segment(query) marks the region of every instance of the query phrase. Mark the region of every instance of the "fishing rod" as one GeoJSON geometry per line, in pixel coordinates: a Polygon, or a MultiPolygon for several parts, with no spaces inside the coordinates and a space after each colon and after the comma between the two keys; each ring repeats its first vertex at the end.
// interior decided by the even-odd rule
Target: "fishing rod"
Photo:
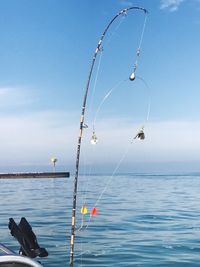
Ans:
{"type": "MultiPolygon", "coordinates": [[[[84,123],[86,107],[88,94],[92,75],[97,55],[101,50],[102,48],[102,43],[106,34],[110,27],[117,18],[123,15],[125,15],[131,10],[136,10],[144,12],[147,16],[148,12],[145,8],[134,6],[135,7],[130,7],[122,10],[116,15],[114,16],[105,29],[102,34],[94,53],[92,60],[91,66],[89,72],[88,79],[86,85],[81,114],[80,121],[80,130],[78,140],[75,171],[73,196],[72,215],[71,229],[70,250],[70,259],[69,263],[70,267],[73,267],[74,250],[75,232],[76,215],[77,193],[78,184],[79,170],[79,166],[81,147],[83,132],[84,128],[86,128],[86,125],[84,123]]],[[[144,31],[144,26],[143,29],[142,33],[138,50],[137,49],[136,59],[133,70],[129,78],[132,82],[135,78],[135,74],[137,67],[138,60],[140,53],[140,48],[144,31]]],[[[145,23],[146,21],[146,15],[145,17],[145,23]]]]}

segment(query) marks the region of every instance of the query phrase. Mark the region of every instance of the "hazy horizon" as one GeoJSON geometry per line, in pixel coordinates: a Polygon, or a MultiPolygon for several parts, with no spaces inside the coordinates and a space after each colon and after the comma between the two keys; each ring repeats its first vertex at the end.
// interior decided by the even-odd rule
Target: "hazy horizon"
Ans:
{"type": "Polygon", "coordinates": [[[75,167],[77,140],[79,132],[79,122],[83,96],[88,73],[94,50],[103,31],[110,20],[123,8],[140,5],[149,11],[138,66],[136,80],[131,83],[128,78],[132,70],[144,19],[143,12],[131,12],[117,21],[113,26],[105,39],[102,54],[98,56],[90,89],[85,121],[88,127],[84,132],[81,154],[81,170],[87,167],[94,172],[112,172],[124,155],[123,161],[117,172],[135,172],[200,171],[200,148],[199,75],[200,55],[199,51],[200,39],[199,31],[200,25],[200,2],[196,0],[167,0],[143,1],[121,0],[100,1],[84,0],[55,1],[21,0],[12,1],[2,0],[0,4],[2,13],[0,23],[1,34],[0,97],[0,122],[1,126],[0,137],[1,148],[0,161],[0,170],[52,169],[50,160],[53,155],[58,158],[57,168],[63,169],[63,165],[72,172],[75,167]],[[90,146],[94,117],[103,98],[113,87],[117,87],[102,106],[96,119],[95,129],[99,141],[95,148],[90,146]],[[130,146],[130,143],[143,124],[146,138],[142,141],[136,140],[130,146]],[[150,94],[151,108],[148,110],[150,94]],[[141,82],[141,77],[146,83],[141,82]]]}

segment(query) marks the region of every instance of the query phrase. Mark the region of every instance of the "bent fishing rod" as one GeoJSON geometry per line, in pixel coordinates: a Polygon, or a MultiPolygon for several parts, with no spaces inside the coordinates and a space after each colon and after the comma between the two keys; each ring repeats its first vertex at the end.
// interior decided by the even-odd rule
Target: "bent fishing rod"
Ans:
{"type": "MultiPolygon", "coordinates": [[[[110,27],[117,18],[123,15],[126,15],[129,11],[134,10],[136,10],[144,12],[145,16],[145,23],[148,12],[145,8],[139,7],[135,6],[137,7],[131,7],[121,10],[118,14],[114,16],[105,29],[102,34],[94,53],[92,60],[91,66],[89,72],[89,74],[86,85],[82,108],[80,120],[80,130],[78,140],[75,171],[73,196],[72,215],[71,229],[70,250],[70,256],[69,267],[73,267],[74,251],[75,232],[76,216],[77,192],[78,185],[79,169],[79,163],[80,159],[81,147],[83,132],[84,128],[86,127],[84,123],[86,107],[88,94],[92,75],[97,55],[102,49],[102,43],[110,27]]],[[[140,40],[139,47],[137,51],[135,65],[134,63],[133,71],[130,76],[129,78],[131,81],[135,80],[135,73],[137,68],[137,64],[140,53],[140,48],[144,31],[144,26],[143,28],[142,35],[140,40]]]]}

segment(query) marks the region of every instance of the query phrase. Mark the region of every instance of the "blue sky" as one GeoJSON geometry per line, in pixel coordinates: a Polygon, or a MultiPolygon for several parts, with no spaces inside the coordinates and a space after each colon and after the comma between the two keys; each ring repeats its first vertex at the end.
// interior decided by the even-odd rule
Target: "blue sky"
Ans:
{"type": "Polygon", "coordinates": [[[37,0],[0,0],[0,32],[1,36],[0,49],[0,107],[1,139],[0,170],[26,170],[51,169],[50,157],[57,156],[59,169],[65,168],[73,172],[75,163],[76,146],[79,130],[79,120],[83,94],[93,53],[103,30],[112,17],[122,9],[131,6],[140,6],[146,8],[149,12],[137,71],[137,75],[145,80],[150,89],[151,105],[149,120],[145,122],[148,110],[149,91],[139,79],[132,83],[127,80],[132,68],[142,28],[144,16],[142,12],[129,12],[126,17],[118,20],[113,26],[105,39],[94,96],[93,90],[100,57],[99,54],[93,77],[86,115],[86,122],[89,128],[85,131],[82,150],[82,167],[92,164],[93,171],[112,171],[123,155],[140,126],[145,124],[146,139],[142,142],[135,142],[131,145],[119,171],[139,172],[148,171],[200,171],[200,135],[199,104],[200,92],[199,88],[200,46],[200,0],[154,0],[150,1],[114,0],[56,0],[41,1],[37,0]],[[107,92],[121,82],[102,106],[96,121],[96,130],[99,141],[95,148],[91,148],[89,141],[92,131],[92,123],[98,106],[107,92]]]}

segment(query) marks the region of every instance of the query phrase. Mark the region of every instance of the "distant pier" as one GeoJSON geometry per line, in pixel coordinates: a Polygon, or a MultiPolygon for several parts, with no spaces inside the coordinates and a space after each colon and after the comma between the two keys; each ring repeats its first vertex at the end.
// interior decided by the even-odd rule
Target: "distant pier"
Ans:
{"type": "Polygon", "coordinates": [[[0,173],[0,179],[20,179],[37,178],[66,178],[70,177],[70,173],[68,172],[18,172],[16,173],[0,173]]]}

